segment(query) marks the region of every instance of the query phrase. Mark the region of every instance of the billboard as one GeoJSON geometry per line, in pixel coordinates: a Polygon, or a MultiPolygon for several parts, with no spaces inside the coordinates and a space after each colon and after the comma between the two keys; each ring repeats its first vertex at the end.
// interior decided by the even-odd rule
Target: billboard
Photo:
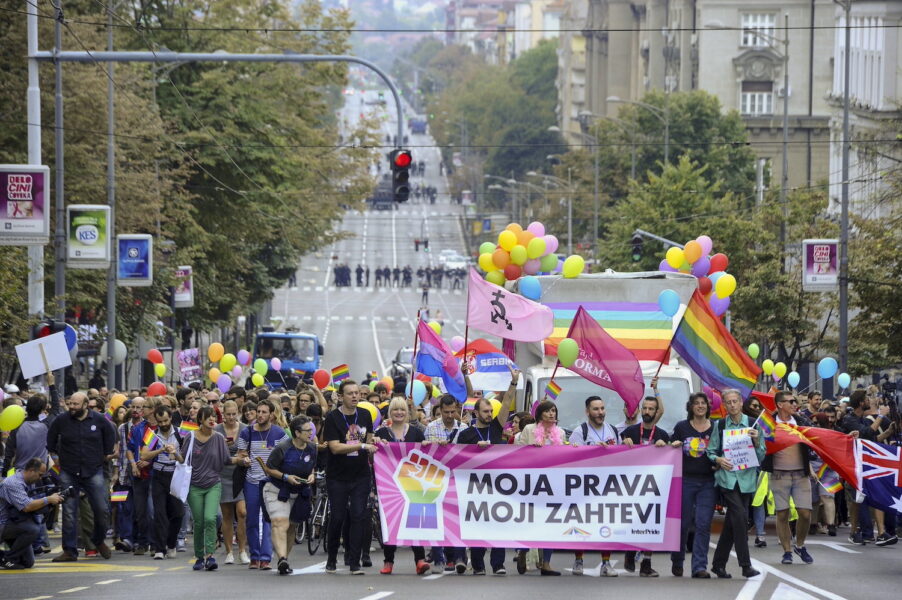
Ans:
{"type": "Polygon", "coordinates": [[[153,282],[153,237],[148,234],[124,234],[117,236],[117,285],[122,286],[150,286],[153,282]]]}
{"type": "Polygon", "coordinates": [[[111,258],[110,207],[105,205],[69,205],[67,209],[67,261],[69,268],[96,269],[108,268],[111,258]]]}
{"type": "Polygon", "coordinates": [[[178,266],[175,271],[176,279],[176,284],[174,292],[173,304],[175,308],[190,308],[194,306],[193,289],[193,270],[191,266],[178,266]]]}
{"type": "Polygon", "coordinates": [[[828,292],[837,291],[839,282],[839,241],[835,239],[809,239],[802,242],[802,283],[803,291],[812,292],[828,292]]]}
{"type": "Polygon", "coordinates": [[[7,164],[0,166],[0,245],[45,245],[49,243],[49,221],[50,203],[49,168],[41,165],[21,165],[7,164]]]}

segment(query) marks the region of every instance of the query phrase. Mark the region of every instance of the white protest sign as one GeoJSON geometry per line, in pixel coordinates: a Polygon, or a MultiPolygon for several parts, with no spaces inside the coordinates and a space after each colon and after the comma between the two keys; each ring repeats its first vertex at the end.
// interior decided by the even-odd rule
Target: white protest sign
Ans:
{"type": "Polygon", "coordinates": [[[749,433],[750,428],[741,428],[737,429],[729,429],[724,431],[723,446],[724,457],[728,459],[732,465],[731,471],[738,471],[759,466],[759,463],[754,445],[749,433]]]}
{"type": "Polygon", "coordinates": [[[27,379],[35,377],[51,371],[71,366],[72,361],[66,341],[64,332],[59,332],[51,335],[20,344],[15,347],[23,377],[27,379]]]}

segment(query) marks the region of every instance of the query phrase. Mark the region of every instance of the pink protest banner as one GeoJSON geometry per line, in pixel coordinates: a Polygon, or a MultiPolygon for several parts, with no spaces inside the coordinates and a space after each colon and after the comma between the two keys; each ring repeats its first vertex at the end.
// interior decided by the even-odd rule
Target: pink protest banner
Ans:
{"type": "Polygon", "coordinates": [[[578,550],[627,550],[672,551],[679,548],[682,474],[682,459],[679,449],[668,447],[531,447],[500,445],[481,448],[474,445],[426,445],[407,443],[388,443],[374,456],[383,538],[388,544],[518,548],[536,547],[578,550]]]}

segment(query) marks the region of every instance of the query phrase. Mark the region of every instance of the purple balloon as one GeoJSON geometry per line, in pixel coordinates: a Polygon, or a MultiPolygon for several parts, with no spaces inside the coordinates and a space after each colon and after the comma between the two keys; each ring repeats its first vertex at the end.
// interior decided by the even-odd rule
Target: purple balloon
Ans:
{"type": "Polygon", "coordinates": [[[529,275],[535,275],[540,271],[541,263],[540,259],[529,259],[523,266],[523,272],[529,275]]]}
{"type": "Polygon", "coordinates": [[[236,379],[240,378],[242,374],[242,368],[240,365],[236,365],[231,371],[232,376],[236,379]]]}
{"type": "Polygon", "coordinates": [[[666,259],[665,259],[660,262],[659,267],[659,271],[670,272],[677,272],[677,269],[674,268],[667,263],[666,259]]]}
{"type": "Polygon", "coordinates": [[[703,256],[709,255],[713,248],[713,243],[710,237],[706,235],[700,235],[696,240],[702,248],[702,252],[703,256]]]}
{"type": "Polygon", "coordinates": [[[563,258],[560,258],[556,267],[553,271],[553,273],[561,273],[562,271],[564,260],[563,258]]]}
{"type": "Polygon", "coordinates": [[[711,297],[709,303],[712,310],[716,316],[721,316],[728,310],[730,303],[730,297],[720,298],[715,292],[711,297]]]}
{"type": "Polygon", "coordinates": [[[282,365],[281,360],[277,357],[273,357],[270,362],[270,365],[273,370],[277,371],[281,370],[282,365]]]}
{"type": "Polygon", "coordinates": [[[464,345],[465,345],[465,341],[463,337],[458,335],[459,336],[453,336],[450,341],[450,346],[453,352],[458,352],[463,349],[464,345]]]}
{"type": "Polygon", "coordinates": [[[545,235],[545,226],[540,222],[536,221],[531,223],[527,227],[527,231],[532,233],[537,237],[541,237],[545,235]]]}
{"type": "Polygon", "coordinates": [[[221,374],[217,381],[217,386],[219,390],[223,393],[227,393],[232,386],[232,380],[228,374],[221,374]]]}
{"type": "Polygon", "coordinates": [[[546,243],[546,254],[550,254],[556,252],[559,246],[559,242],[557,238],[553,235],[548,234],[544,236],[546,243]]]}
{"type": "Polygon", "coordinates": [[[710,260],[708,256],[703,256],[693,264],[691,268],[691,272],[694,276],[698,277],[702,277],[708,274],[710,267],[710,260]]]}
{"type": "Polygon", "coordinates": [[[238,364],[243,365],[248,365],[250,361],[250,354],[246,349],[242,349],[237,352],[237,357],[238,364]]]}

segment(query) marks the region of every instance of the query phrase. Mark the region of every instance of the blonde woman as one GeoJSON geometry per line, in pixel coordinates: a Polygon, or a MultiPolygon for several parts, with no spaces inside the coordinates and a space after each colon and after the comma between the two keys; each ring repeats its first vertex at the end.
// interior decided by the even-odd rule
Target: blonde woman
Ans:
{"type": "MultiPolygon", "coordinates": [[[[222,488],[220,503],[222,514],[222,530],[226,555],[225,564],[234,564],[235,560],[232,550],[233,538],[237,536],[240,564],[249,564],[250,560],[247,550],[247,539],[245,526],[246,516],[246,507],[242,490],[233,488],[235,465],[227,465],[220,473],[222,488]],[[233,524],[237,520],[237,530],[233,530],[233,524]]],[[[238,420],[239,409],[236,401],[228,400],[223,405],[223,423],[217,425],[214,429],[225,437],[230,456],[235,457],[238,451],[237,441],[241,433],[248,426],[238,420]]]]}

